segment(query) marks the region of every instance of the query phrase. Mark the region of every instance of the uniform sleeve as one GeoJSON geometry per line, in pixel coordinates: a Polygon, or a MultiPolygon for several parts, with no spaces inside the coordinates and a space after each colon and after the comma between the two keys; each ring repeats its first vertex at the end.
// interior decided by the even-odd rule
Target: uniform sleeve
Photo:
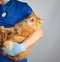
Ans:
{"type": "Polygon", "coordinates": [[[29,3],[25,3],[23,10],[24,14],[23,13],[24,18],[26,18],[33,12],[32,8],[27,4],[29,3]]]}

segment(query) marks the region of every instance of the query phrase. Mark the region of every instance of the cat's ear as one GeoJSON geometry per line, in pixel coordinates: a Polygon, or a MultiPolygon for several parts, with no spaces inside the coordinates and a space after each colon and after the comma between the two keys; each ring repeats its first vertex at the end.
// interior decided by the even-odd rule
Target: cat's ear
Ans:
{"type": "Polygon", "coordinates": [[[34,28],[32,29],[38,30],[36,29],[40,28],[41,24],[42,24],[43,20],[37,16],[33,11],[32,14],[25,19],[27,20],[25,20],[27,23],[28,24],[32,27],[34,28]]]}

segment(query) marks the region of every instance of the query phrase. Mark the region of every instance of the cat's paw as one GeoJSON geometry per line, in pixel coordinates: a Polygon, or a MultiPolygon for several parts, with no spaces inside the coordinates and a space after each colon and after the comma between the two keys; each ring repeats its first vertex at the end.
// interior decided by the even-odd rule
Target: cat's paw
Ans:
{"type": "Polygon", "coordinates": [[[3,44],[3,45],[6,49],[10,51],[12,49],[13,45],[13,41],[5,41],[3,44]]]}

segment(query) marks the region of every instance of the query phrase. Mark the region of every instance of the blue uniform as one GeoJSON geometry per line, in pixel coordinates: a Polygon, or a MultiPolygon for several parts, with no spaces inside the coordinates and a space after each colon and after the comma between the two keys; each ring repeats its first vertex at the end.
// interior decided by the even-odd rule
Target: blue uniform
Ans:
{"type": "Polygon", "coordinates": [[[0,62],[27,62],[27,58],[25,58],[21,60],[16,61],[12,60],[9,59],[1,54],[0,55],[0,62]]]}
{"type": "Polygon", "coordinates": [[[7,9],[12,2],[11,0],[6,4],[4,5],[0,5],[0,26],[2,26],[2,25],[6,27],[10,27],[13,26],[18,22],[22,20],[28,16],[32,13],[32,10],[28,4],[26,3],[15,0],[13,1],[15,1],[12,7],[11,6],[11,10],[10,8],[8,12],[7,11],[7,15],[8,16],[4,17],[1,16],[4,11],[5,13],[6,7],[7,9]]]}
{"type": "MultiPolygon", "coordinates": [[[[32,9],[31,8],[27,3],[18,1],[16,0],[14,0],[14,4],[13,5],[9,10],[7,13],[6,17],[2,17],[2,13],[5,12],[6,8],[8,8],[12,2],[12,0],[10,0],[7,4],[1,5],[0,6],[0,26],[3,26],[8,28],[13,26],[20,21],[21,21],[25,18],[29,16],[32,12],[32,9]]],[[[3,62],[13,62],[15,61],[11,60],[4,56],[0,54],[0,61],[3,62]]],[[[19,60],[16,62],[27,62],[27,58],[23,58],[25,59],[19,60]]]]}

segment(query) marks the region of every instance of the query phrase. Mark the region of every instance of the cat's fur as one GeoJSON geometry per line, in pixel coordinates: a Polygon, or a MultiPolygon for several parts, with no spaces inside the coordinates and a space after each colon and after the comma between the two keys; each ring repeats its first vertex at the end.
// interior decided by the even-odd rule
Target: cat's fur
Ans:
{"type": "Polygon", "coordinates": [[[32,35],[33,33],[34,32],[39,28],[42,21],[39,17],[38,19],[38,16],[35,15],[33,11],[33,13],[25,19],[20,22],[19,22],[16,24],[14,24],[16,25],[10,28],[6,28],[2,26],[0,26],[0,53],[1,53],[5,56],[6,56],[11,59],[14,60],[19,60],[28,56],[29,49],[28,49],[25,51],[15,56],[10,56],[3,52],[2,49],[3,45],[7,50],[10,50],[12,47],[13,43],[14,42],[18,42],[19,43],[23,42],[26,38],[32,35]],[[12,42],[12,41],[13,41],[13,42],[12,42]]]}

